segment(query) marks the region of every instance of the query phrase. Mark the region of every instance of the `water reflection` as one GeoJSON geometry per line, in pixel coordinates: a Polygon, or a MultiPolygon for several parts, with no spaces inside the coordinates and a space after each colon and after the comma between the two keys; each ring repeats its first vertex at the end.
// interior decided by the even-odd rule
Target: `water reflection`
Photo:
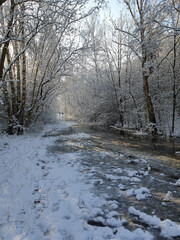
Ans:
{"type": "Polygon", "coordinates": [[[98,128],[90,124],[80,124],[79,126],[75,126],[75,128],[80,129],[84,132],[91,134],[92,140],[98,144],[102,146],[117,151],[121,148],[128,148],[127,151],[133,150],[136,155],[137,151],[139,154],[142,153],[142,155],[147,154],[147,156],[159,158],[160,160],[167,161],[169,165],[175,165],[180,168],[180,138],[171,139],[167,139],[162,137],[152,137],[148,135],[137,135],[128,133],[124,133],[123,136],[119,131],[112,129],[98,128]]]}

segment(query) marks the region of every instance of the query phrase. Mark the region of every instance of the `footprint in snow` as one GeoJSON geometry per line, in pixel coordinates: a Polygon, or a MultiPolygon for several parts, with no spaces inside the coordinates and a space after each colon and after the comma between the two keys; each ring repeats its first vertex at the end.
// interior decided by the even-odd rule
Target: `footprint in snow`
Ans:
{"type": "Polygon", "coordinates": [[[65,230],[59,230],[60,235],[61,233],[62,239],[63,240],[74,240],[74,237],[69,233],[65,230]]]}
{"type": "Polygon", "coordinates": [[[53,233],[54,228],[53,227],[46,224],[41,223],[39,224],[38,225],[38,226],[41,232],[43,232],[44,237],[45,236],[48,236],[52,231],[53,233]]]}
{"type": "Polygon", "coordinates": [[[52,206],[52,211],[54,212],[59,210],[59,203],[54,203],[52,206]]]}
{"type": "Polygon", "coordinates": [[[44,172],[43,177],[47,177],[49,174],[49,172],[46,173],[45,174],[44,172]]]}
{"type": "Polygon", "coordinates": [[[36,187],[32,193],[34,196],[37,192],[38,193],[39,190],[41,190],[37,187],[37,189],[36,187]]]}

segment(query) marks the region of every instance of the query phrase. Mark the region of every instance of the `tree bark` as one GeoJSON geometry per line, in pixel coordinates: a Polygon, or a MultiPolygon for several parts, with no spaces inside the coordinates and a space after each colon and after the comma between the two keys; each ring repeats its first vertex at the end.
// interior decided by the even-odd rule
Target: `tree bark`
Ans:
{"type": "Polygon", "coordinates": [[[9,97],[7,86],[7,84],[6,82],[3,86],[3,91],[5,103],[6,108],[8,116],[9,124],[8,128],[7,129],[7,133],[11,135],[14,134],[13,127],[13,115],[11,106],[10,102],[9,97]]]}
{"type": "MultiPolygon", "coordinates": [[[[25,114],[26,98],[26,54],[25,51],[22,55],[22,89],[21,104],[20,113],[19,122],[21,126],[18,131],[18,134],[22,134],[23,132],[24,122],[25,114]]],[[[24,22],[23,20],[21,24],[22,32],[22,36],[24,36],[25,32],[24,26],[24,22]]],[[[25,6],[23,3],[21,9],[23,16],[25,11],[25,6]]],[[[25,43],[23,39],[22,42],[22,50],[25,46],[25,43]]]]}
{"type": "Polygon", "coordinates": [[[28,127],[30,123],[31,119],[31,117],[33,109],[35,99],[35,95],[37,84],[37,79],[40,65],[41,61],[41,59],[43,55],[45,44],[45,42],[46,38],[44,37],[41,48],[40,54],[37,53],[38,56],[39,54],[39,58],[38,61],[34,64],[36,64],[35,75],[33,81],[33,87],[31,97],[31,101],[30,106],[27,112],[25,124],[26,127],[28,127]]]}
{"type": "MultiPolygon", "coordinates": [[[[154,109],[152,100],[150,95],[149,88],[149,83],[148,81],[150,73],[147,72],[146,67],[146,63],[148,59],[148,55],[147,50],[150,46],[147,46],[145,35],[144,17],[143,8],[143,1],[137,1],[137,3],[140,19],[140,25],[141,29],[140,34],[141,41],[142,59],[142,69],[143,83],[143,87],[144,93],[147,109],[149,122],[153,124],[153,126],[152,133],[155,134],[157,133],[156,123],[156,119],[154,109]]],[[[149,70],[151,73],[150,69],[149,70]]]]}
{"type": "Polygon", "coordinates": [[[149,91],[148,76],[147,77],[144,73],[143,75],[143,86],[145,98],[147,107],[148,113],[149,122],[154,124],[155,126],[156,124],[156,120],[154,110],[152,101],[149,91]]]}
{"type": "MultiPolygon", "coordinates": [[[[14,0],[11,0],[10,17],[10,19],[8,23],[8,28],[7,26],[8,31],[6,37],[7,41],[5,42],[3,47],[2,50],[0,61],[0,80],[2,81],[3,85],[3,91],[5,103],[6,108],[9,120],[9,126],[7,130],[8,134],[13,134],[13,114],[8,91],[7,84],[3,78],[4,69],[5,65],[5,60],[8,53],[9,43],[11,41],[7,40],[10,39],[11,32],[11,28],[13,24],[14,17],[14,13],[15,7],[14,0]]],[[[6,1],[1,1],[0,3],[0,7],[4,2],[6,1]]]]}
{"type": "Polygon", "coordinates": [[[173,64],[173,90],[172,88],[173,92],[173,99],[172,114],[172,126],[171,131],[173,134],[175,127],[175,121],[176,105],[176,95],[177,97],[176,92],[176,69],[175,71],[176,65],[176,59],[177,55],[176,50],[176,33],[174,36],[174,43],[173,41],[174,46],[173,51],[174,55],[173,64]]]}
{"type": "Polygon", "coordinates": [[[147,27],[145,24],[145,13],[147,12],[147,8],[146,7],[147,1],[143,0],[136,0],[134,4],[136,4],[138,14],[138,18],[137,18],[132,9],[130,1],[124,1],[126,4],[134,22],[138,28],[140,32],[140,36],[139,41],[141,48],[141,54],[142,56],[140,57],[142,65],[143,88],[146,106],[147,107],[148,117],[149,122],[154,125],[153,126],[152,133],[155,134],[157,133],[156,123],[156,119],[152,100],[150,95],[149,86],[149,82],[148,84],[149,77],[152,72],[151,68],[146,69],[146,62],[147,64],[149,58],[151,58],[150,54],[148,51],[150,47],[146,34],[146,31],[147,27]]]}
{"type": "MultiPolygon", "coordinates": [[[[15,63],[16,74],[17,78],[16,89],[17,94],[16,95],[17,113],[17,119],[19,119],[20,110],[21,100],[21,75],[20,60],[18,57],[15,63]]],[[[14,55],[17,56],[19,51],[19,43],[16,41],[14,41],[14,45],[13,47],[14,51],[14,55]]],[[[14,30],[17,32],[17,29],[14,30]]]]}
{"type": "MultiPolygon", "coordinates": [[[[12,72],[11,67],[9,71],[10,83],[9,81],[11,91],[11,95],[12,111],[14,118],[17,112],[16,96],[15,84],[14,83],[13,70],[12,72]]],[[[9,51],[7,51],[7,61],[9,65],[11,63],[11,59],[9,51]]]]}

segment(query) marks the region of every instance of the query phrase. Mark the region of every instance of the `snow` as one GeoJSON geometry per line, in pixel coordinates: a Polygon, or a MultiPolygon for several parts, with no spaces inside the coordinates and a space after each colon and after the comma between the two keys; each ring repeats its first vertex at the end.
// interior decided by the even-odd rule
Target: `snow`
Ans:
{"type": "Polygon", "coordinates": [[[122,169],[120,168],[116,168],[118,169],[113,169],[113,172],[116,173],[120,173],[121,174],[122,173],[122,169]]]}
{"type": "Polygon", "coordinates": [[[137,216],[141,219],[146,223],[151,226],[158,227],[160,223],[160,219],[156,216],[152,216],[148,215],[147,214],[135,209],[135,208],[131,206],[130,208],[129,206],[129,212],[132,214],[137,216]]]}
{"type": "Polygon", "coordinates": [[[134,190],[134,194],[136,195],[137,200],[141,200],[145,199],[150,196],[151,196],[150,192],[147,188],[143,187],[140,188],[136,190],[134,190]]]}
{"type": "Polygon", "coordinates": [[[126,188],[123,184],[119,184],[118,187],[120,190],[124,190],[126,188]]]}
{"type": "MultiPolygon", "coordinates": [[[[1,154],[0,157],[0,239],[5,240],[83,240],[150,240],[155,238],[149,231],[145,231],[140,228],[130,231],[124,225],[128,221],[120,216],[118,209],[120,202],[113,200],[108,200],[108,195],[103,193],[98,196],[91,190],[98,185],[104,184],[102,178],[92,179],[93,171],[98,171],[95,167],[91,169],[90,173],[86,172],[80,163],[85,157],[82,151],[63,153],[52,153],[47,151],[47,147],[51,146],[62,136],[57,136],[57,131],[68,130],[76,123],[70,122],[61,123],[47,125],[44,131],[39,135],[32,134],[21,136],[1,136],[0,149],[1,154]],[[95,225],[88,224],[88,221],[92,221],[102,224],[103,228],[95,225]]],[[[150,225],[160,228],[162,236],[179,236],[180,232],[179,225],[168,220],[162,221],[156,216],[150,216],[137,210],[133,207],[129,207],[129,212],[138,216],[150,225]]],[[[135,178],[140,179],[139,171],[122,170],[121,168],[113,169],[113,174],[105,174],[106,178],[113,181],[128,180],[135,181],[135,178]],[[126,172],[129,176],[118,176],[126,172]]],[[[144,199],[150,195],[150,191],[144,187],[126,190],[139,200],[144,199]]],[[[63,138],[72,139],[83,139],[89,141],[90,135],[83,133],[67,134],[63,138]]],[[[122,191],[126,188],[121,182],[118,186],[122,191]]],[[[102,157],[108,153],[101,152],[102,157]]],[[[142,176],[145,176],[142,171],[142,176]]]]}
{"type": "Polygon", "coordinates": [[[151,196],[150,192],[146,187],[142,187],[138,189],[129,189],[125,192],[127,196],[136,196],[137,200],[143,200],[150,196],[151,196]]]}
{"type": "Polygon", "coordinates": [[[178,179],[176,183],[175,184],[175,185],[180,187],[180,179],[178,179]]]}
{"type": "Polygon", "coordinates": [[[126,176],[122,176],[118,178],[122,180],[124,181],[128,181],[132,179],[131,178],[126,176]]]}
{"type": "Polygon", "coordinates": [[[172,194],[172,192],[168,191],[164,199],[162,200],[166,202],[170,201],[170,198],[172,194]]]}
{"type": "Polygon", "coordinates": [[[130,240],[128,239],[137,240],[152,240],[154,239],[152,235],[147,231],[143,232],[140,228],[138,228],[135,230],[131,232],[130,232],[126,229],[122,227],[119,228],[118,229],[117,236],[119,236],[115,239],[118,240],[130,240]]]}
{"type": "Polygon", "coordinates": [[[170,220],[168,219],[165,220],[160,222],[159,226],[161,230],[161,235],[167,238],[173,237],[177,237],[180,236],[180,225],[178,225],[170,220]]]}
{"type": "Polygon", "coordinates": [[[128,170],[126,171],[129,177],[133,177],[137,176],[138,172],[136,171],[128,170]]]}
{"type": "Polygon", "coordinates": [[[164,202],[162,202],[161,205],[166,207],[168,205],[164,202]]]}
{"type": "Polygon", "coordinates": [[[88,134],[84,133],[75,133],[77,134],[66,135],[68,136],[63,136],[63,139],[89,139],[92,137],[88,134]]]}
{"type": "Polygon", "coordinates": [[[132,177],[131,180],[131,181],[136,182],[141,182],[141,179],[140,179],[136,177],[132,177]]]}
{"type": "Polygon", "coordinates": [[[106,178],[112,180],[122,179],[120,178],[122,177],[111,175],[113,174],[106,174],[106,178]]]}
{"type": "Polygon", "coordinates": [[[168,238],[175,237],[180,237],[180,224],[177,224],[168,219],[161,221],[156,215],[152,216],[148,215],[147,214],[135,209],[136,208],[132,207],[133,206],[129,207],[129,212],[132,214],[137,216],[147,224],[150,226],[153,226],[155,228],[159,228],[161,231],[161,236],[168,238]]]}

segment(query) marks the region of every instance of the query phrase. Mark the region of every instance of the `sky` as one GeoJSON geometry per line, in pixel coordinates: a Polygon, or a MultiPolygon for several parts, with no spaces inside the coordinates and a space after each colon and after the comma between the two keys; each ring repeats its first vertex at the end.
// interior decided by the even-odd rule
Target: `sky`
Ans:
{"type": "Polygon", "coordinates": [[[109,0],[109,4],[108,5],[111,11],[112,16],[114,17],[118,17],[119,15],[120,10],[121,8],[121,4],[117,1],[119,0],[109,0]]]}
{"type": "Polygon", "coordinates": [[[102,14],[101,15],[103,19],[104,15],[107,16],[107,15],[109,16],[110,14],[111,18],[116,19],[119,17],[120,13],[120,11],[123,10],[121,9],[126,7],[124,5],[117,0],[108,0],[107,5],[107,9],[104,10],[102,14]]]}

